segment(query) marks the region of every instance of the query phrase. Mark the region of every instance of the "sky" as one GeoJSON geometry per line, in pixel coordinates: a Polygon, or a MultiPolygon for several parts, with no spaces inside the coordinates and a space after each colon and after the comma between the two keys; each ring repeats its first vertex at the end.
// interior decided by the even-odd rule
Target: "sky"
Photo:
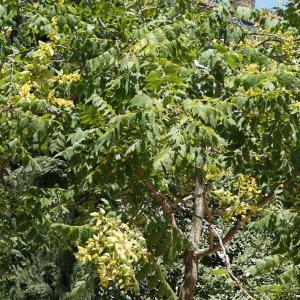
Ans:
{"type": "Polygon", "coordinates": [[[256,0],[256,7],[259,8],[271,8],[275,6],[282,6],[282,2],[283,3],[288,1],[284,0],[286,1],[282,0],[256,0]]]}

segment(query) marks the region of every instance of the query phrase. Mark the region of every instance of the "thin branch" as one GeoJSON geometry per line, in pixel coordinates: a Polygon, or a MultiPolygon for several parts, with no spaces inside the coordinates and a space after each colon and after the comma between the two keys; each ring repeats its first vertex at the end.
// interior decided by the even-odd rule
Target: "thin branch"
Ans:
{"type": "Polygon", "coordinates": [[[264,33],[260,32],[262,33],[256,32],[247,32],[246,35],[250,35],[261,36],[274,37],[272,38],[280,39],[280,38],[284,40],[284,39],[274,34],[264,33]]]}
{"type": "Polygon", "coordinates": [[[182,199],[183,202],[187,202],[186,201],[194,199],[194,195],[190,195],[182,199]]]}
{"type": "MultiPolygon", "coordinates": [[[[222,242],[224,245],[228,243],[234,236],[238,231],[239,229],[243,227],[247,220],[249,216],[245,215],[247,216],[243,217],[240,221],[236,222],[232,228],[230,229],[222,240],[222,242]]],[[[212,247],[208,248],[201,249],[195,252],[197,257],[206,256],[216,252],[217,251],[221,249],[221,245],[219,242],[218,244],[214,244],[212,247]]]]}
{"type": "MultiPolygon", "coordinates": [[[[288,56],[295,57],[300,54],[299,53],[298,51],[292,51],[294,52],[290,52],[282,55],[270,55],[269,57],[275,60],[282,61],[282,59],[285,59],[286,60],[288,56]]],[[[295,62],[291,61],[287,61],[287,62],[295,65],[300,65],[295,62]]]]}
{"type": "Polygon", "coordinates": [[[225,247],[222,241],[222,239],[218,232],[216,231],[210,223],[205,220],[203,221],[209,226],[211,226],[213,232],[218,238],[224,257],[225,268],[227,272],[230,277],[238,286],[243,293],[251,299],[255,300],[255,299],[244,287],[240,281],[234,274],[231,268],[230,261],[228,255],[227,255],[225,247]]]}
{"type": "Polygon", "coordinates": [[[216,209],[209,209],[211,215],[214,216],[222,216],[230,212],[232,208],[231,206],[225,209],[218,208],[216,209]]]}
{"type": "Polygon", "coordinates": [[[155,199],[159,204],[162,208],[164,215],[171,226],[178,231],[178,229],[181,233],[181,231],[177,225],[177,223],[174,215],[172,211],[172,207],[170,203],[169,204],[169,199],[163,194],[155,189],[155,188],[152,183],[149,179],[144,180],[144,181],[146,189],[152,194],[155,199]]]}
{"type": "Polygon", "coordinates": [[[131,218],[131,219],[128,224],[128,225],[132,225],[135,221],[137,218],[138,217],[142,214],[147,205],[146,203],[142,203],[141,207],[140,208],[137,212],[133,218],[131,218]]]}
{"type": "Polygon", "coordinates": [[[57,48],[61,48],[67,50],[73,51],[76,49],[72,48],[59,44],[56,45],[57,48]]]}
{"type": "Polygon", "coordinates": [[[267,39],[261,42],[255,46],[257,48],[261,46],[263,46],[267,43],[272,42],[276,42],[280,43],[284,40],[280,38],[270,38],[268,39],[267,39]]]}

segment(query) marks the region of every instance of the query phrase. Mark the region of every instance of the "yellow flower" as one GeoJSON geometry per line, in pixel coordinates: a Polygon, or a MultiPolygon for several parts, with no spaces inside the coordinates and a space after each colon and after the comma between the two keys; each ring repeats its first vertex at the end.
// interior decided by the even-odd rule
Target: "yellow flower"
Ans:
{"type": "Polygon", "coordinates": [[[30,84],[26,83],[27,84],[22,85],[19,90],[19,95],[22,97],[26,97],[30,94],[30,90],[31,88],[30,84]]]}
{"type": "Polygon", "coordinates": [[[258,65],[256,64],[249,64],[246,69],[247,72],[251,74],[258,73],[259,71],[258,65]]]}
{"type": "Polygon", "coordinates": [[[251,88],[245,92],[245,95],[248,97],[254,97],[259,95],[260,93],[256,91],[252,88],[251,88]]]}
{"type": "Polygon", "coordinates": [[[248,38],[246,38],[243,40],[246,45],[252,47],[253,45],[253,40],[248,38]]]}
{"type": "Polygon", "coordinates": [[[74,107],[74,102],[71,100],[60,98],[53,98],[53,100],[57,105],[65,107],[74,107]]]}
{"type": "Polygon", "coordinates": [[[98,213],[92,213],[91,216],[96,218],[94,220],[97,224],[102,223],[104,225],[90,228],[94,234],[88,239],[84,247],[78,247],[78,251],[76,255],[77,259],[83,262],[93,262],[97,268],[97,272],[99,276],[100,284],[103,288],[107,288],[111,280],[118,284],[121,289],[128,289],[134,286],[134,264],[143,257],[145,260],[147,253],[145,246],[145,241],[140,232],[131,229],[126,225],[117,219],[106,217],[103,210],[98,213]]]}
{"type": "Polygon", "coordinates": [[[11,34],[12,30],[12,27],[10,26],[6,26],[2,29],[4,29],[2,33],[4,36],[8,38],[11,34]]]}
{"type": "Polygon", "coordinates": [[[63,74],[63,71],[60,71],[57,77],[58,77],[58,80],[60,84],[69,84],[76,81],[79,81],[81,77],[80,78],[80,74],[76,72],[68,74],[63,74]]]}
{"type": "Polygon", "coordinates": [[[46,43],[39,41],[39,45],[37,50],[33,53],[33,57],[42,63],[49,63],[51,58],[54,54],[54,48],[53,50],[54,43],[46,43]]]}
{"type": "Polygon", "coordinates": [[[290,105],[294,108],[300,108],[300,102],[295,102],[290,105]]]}
{"type": "Polygon", "coordinates": [[[8,73],[10,68],[8,63],[4,63],[2,66],[2,68],[0,68],[0,74],[7,74],[8,73]]]}
{"type": "Polygon", "coordinates": [[[52,17],[51,22],[51,27],[49,35],[50,40],[54,42],[57,40],[58,34],[57,17],[52,17]]]}

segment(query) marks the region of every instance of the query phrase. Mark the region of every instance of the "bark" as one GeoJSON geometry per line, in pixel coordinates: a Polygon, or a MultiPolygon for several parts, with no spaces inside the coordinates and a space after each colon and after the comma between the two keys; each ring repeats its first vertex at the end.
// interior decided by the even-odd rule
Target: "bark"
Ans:
{"type": "Polygon", "coordinates": [[[197,282],[198,270],[198,261],[199,261],[195,254],[195,250],[190,249],[185,252],[184,265],[185,263],[185,271],[183,281],[180,287],[179,298],[181,300],[192,300],[193,298],[194,290],[197,282]]]}
{"type": "Polygon", "coordinates": [[[197,177],[196,184],[194,200],[194,211],[192,221],[191,231],[190,234],[189,239],[192,244],[193,248],[196,249],[199,243],[199,240],[201,236],[202,232],[203,222],[205,210],[204,196],[204,192],[203,185],[200,181],[197,177]]]}
{"type": "Polygon", "coordinates": [[[196,249],[197,249],[202,232],[204,215],[205,213],[204,192],[203,185],[197,177],[196,184],[194,200],[194,212],[192,220],[191,230],[189,238],[190,246],[187,250],[184,255],[184,259],[185,269],[183,281],[180,287],[179,294],[179,300],[189,300],[193,299],[194,290],[197,282],[198,272],[198,263],[199,259],[196,255],[196,249]]]}
{"type": "Polygon", "coordinates": [[[213,236],[212,219],[212,214],[208,204],[208,202],[205,196],[204,197],[205,215],[207,217],[208,229],[208,242],[209,248],[212,248],[213,244],[213,236]]]}

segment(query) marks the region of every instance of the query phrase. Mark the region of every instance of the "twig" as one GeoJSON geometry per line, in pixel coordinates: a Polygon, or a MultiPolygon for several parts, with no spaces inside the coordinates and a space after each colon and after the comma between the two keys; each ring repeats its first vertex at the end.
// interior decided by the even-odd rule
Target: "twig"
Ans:
{"type": "Polygon", "coordinates": [[[228,256],[226,252],[226,250],[221,237],[219,234],[210,223],[205,220],[202,220],[209,226],[210,226],[213,232],[217,237],[221,246],[221,247],[224,257],[225,268],[227,272],[230,277],[239,287],[242,292],[250,298],[250,299],[255,300],[255,299],[244,287],[240,281],[234,274],[231,268],[230,261],[228,256]]]}
{"type": "Polygon", "coordinates": [[[236,294],[232,300],[239,299],[236,297],[239,297],[242,292],[240,289],[237,294],[236,294]]]}
{"type": "Polygon", "coordinates": [[[141,214],[144,210],[147,205],[146,203],[143,203],[138,211],[135,215],[128,223],[128,225],[132,225],[135,221],[140,214],[141,216],[141,214]]]}
{"type": "Polygon", "coordinates": [[[194,198],[194,195],[190,195],[182,199],[183,202],[185,202],[194,198]]]}
{"type": "Polygon", "coordinates": [[[271,38],[267,39],[261,42],[255,46],[257,48],[264,45],[269,42],[277,42],[279,43],[283,41],[284,40],[280,38],[272,39],[274,38],[271,38]]]}
{"type": "Polygon", "coordinates": [[[279,39],[280,38],[284,40],[284,39],[274,34],[265,33],[253,32],[247,32],[246,35],[251,35],[262,36],[266,36],[275,38],[279,39]]]}
{"type": "Polygon", "coordinates": [[[74,51],[75,49],[74,48],[70,48],[66,46],[59,44],[57,44],[56,47],[58,48],[62,48],[62,49],[74,51]]]}
{"type": "Polygon", "coordinates": [[[232,207],[231,206],[225,209],[220,208],[214,209],[209,209],[211,215],[214,216],[222,216],[231,211],[232,207]]]}

